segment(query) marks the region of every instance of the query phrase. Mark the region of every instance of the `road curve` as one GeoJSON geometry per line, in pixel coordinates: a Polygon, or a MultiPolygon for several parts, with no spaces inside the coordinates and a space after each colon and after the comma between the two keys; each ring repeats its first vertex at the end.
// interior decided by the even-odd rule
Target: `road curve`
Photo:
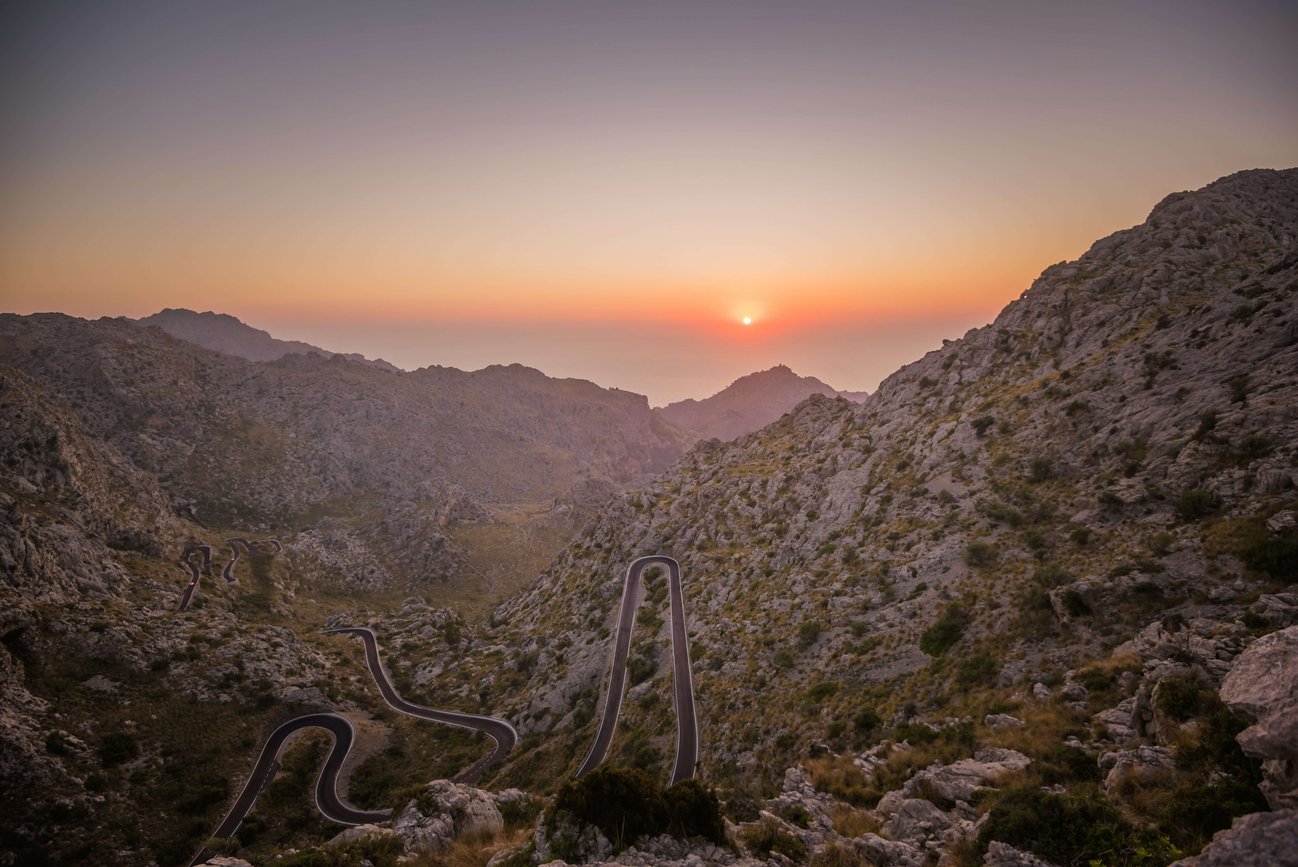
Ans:
{"type": "Polygon", "coordinates": [[[180,558],[180,564],[189,569],[192,579],[183,592],[178,610],[185,611],[189,605],[200,581],[200,566],[193,562],[192,555],[199,552],[202,556],[202,570],[210,572],[212,550],[210,545],[191,543],[185,547],[180,558]]]}
{"type": "Polygon", "coordinates": [[[648,566],[665,566],[668,571],[673,659],[674,703],[678,727],[675,759],[669,785],[694,777],[699,754],[698,729],[679,564],[675,559],[661,555],[638,558],[628,566],[614,643],[604,710],[594,743],[576,773],[579,778],[604,762],[613,737],[626,687],[626,667],[636,612],[641,600],[641,575],[648,566]]]}
{"type": "Polygon", "coordinates": [[[246,539],[240,538],[231,538],[226,540],[231,549],[231,558],[223,568],[222,575],[227,583],[237,583],[233,573],[236,565],[240,557],[239,546],[241,543],[249,554],[252,555],[252,549],[246,539]]]}
{"type": "MultiPolygon", "coordinates": [[[[384,821],[390,818],[391,810],[368,811],[358,810],[344,803],[337,793],[337,777],[354,741],[354,729],[347,718],[335,713],[314,713],[289,720],[274,730],[267,740],[239,796],[212,836],[218,838],[231,838],[249,812],[258,796],[269,784],[278,768],[277,757],[289,736],[304,728],[314,727],[323,728],[331,734],[334,742],[318,776],[314,792],[314,799],[318,810],[327,818],[340,824],[355,825],[384,821]]],[[[198,864],[208,854],[205,850],[199,852],[189,864],[198,864]]]]}
{"type": "Polygon", "coordinates": [[[482,732],[494,741],[495,745],[493,752],[479,760],[456,776],[455,782],[475,783],[489,767],[512,751],[518,740],[518,734],[512,725],[504,720],[492,717],[426,708],[407,702],[398,695],[381,663],[376,637],[372,630],[364,627],[340,627],[326,630],[328,633],[358,635],[364,643],[367,665],[385,702],[395,710],[404,714],[444,724],[482,732]]]}

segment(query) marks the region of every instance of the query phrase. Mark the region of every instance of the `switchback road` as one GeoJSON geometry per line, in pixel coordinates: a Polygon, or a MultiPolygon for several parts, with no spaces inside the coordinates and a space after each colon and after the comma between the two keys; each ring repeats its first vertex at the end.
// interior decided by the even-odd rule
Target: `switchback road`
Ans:
{"type": "Polygon", "coordinates": [[[479,760],[456,777],[454,782],[475,783],[489,767],[509,753],[517,743],[518,735],[513,726],[504,720],[492,717],[426,708],[407,702],[397,694],[382,665],[378,650],[377,640],[372,630],[364,627],[342,627],[326,630],[330,633],[358,635],[364,643],[367,665],[385,702],[395,710],[408,715],[453,726],[482,732],[494,741],[495,747],[492,753],[479,760]]]}
{"type": "Polygon", "coordinates": [[[663,566],[668,571],[673,659],[674,702],[678,728],[675,760],[669,785],[694,777],[698,759],[698,730],[679,564],[675,559],[659,554],[636,559],[628,568],[615,638],[603,716],[593,745],[576,773],[578,778],[599,766],[605,758],[613,737],[626,687],[626,667],[636,612],[641,600],[641,574],[649,566],[663,566]]]}
{"type": "Polygon", "coordinates": [[[190,544],[183,550],[180,560],[181,565],[189,569],[191,576],[191,581],[183,592],[178,611],[186,611],[200,580],[200,566],[193,562],[192,554],[199,553],[203,556],[201,570],[210,572],[212,550],[211,546],[203,544],[190,544]]]}
{"type": "MultiPolygon", "coordinates": [[[[269,784],[278,768],[277,757],[289,736],[302,729],[313,727],[323,728],[331,734],[334,742],[317,779],[313,798],[318,810],[327,818],[340,824],[355,825],[385,821],[391,816],[391,810],[368,811],[358,810],[344,803],[337,793],[337,777],[354,740],[354,731],[349,719],[335,713],[316,713],[295,718],[277,727],[268,738],[238,798],[212,836],[223,839],[233,836],[259,795],[269,784]]],[[[207,853],[204,849],[190,862],[191,866],[201,862],[207,853]]]]}

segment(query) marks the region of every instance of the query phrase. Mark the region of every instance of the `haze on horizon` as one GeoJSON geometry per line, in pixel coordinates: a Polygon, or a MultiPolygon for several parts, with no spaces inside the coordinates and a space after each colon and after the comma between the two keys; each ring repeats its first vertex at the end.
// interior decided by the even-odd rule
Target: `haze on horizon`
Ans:
{"type": "Polygon", "coordinates": [[[1244,168],[1298,165],[1298,11],[1284,3],[1105,2],[1064,9],[1026,2],[950,3],[357,4],[297,1],[272,3],[14,3],[0,13],[0,308],[139,317],[168,306],[228,312],[276,335],[386,358],[402,366],[518,363],[648,394],[654,404],[711,394],[742,374],[782,362],[842,389],[872,388],[891,370],[992,317],[1048,264],[1080,255],[1094,239],[1139,222],[1162,196],[1244,168]]]}

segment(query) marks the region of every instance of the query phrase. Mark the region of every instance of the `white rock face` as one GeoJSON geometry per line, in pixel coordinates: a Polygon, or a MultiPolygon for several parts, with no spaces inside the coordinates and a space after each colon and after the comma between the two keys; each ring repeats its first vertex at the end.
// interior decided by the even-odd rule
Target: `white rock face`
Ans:
{"type": "Polygon", "coordinates": [[[407,850],[416,853],[438,853],[446,851],[454,840],[460,837],[492,836],[501,832],[504,826],[503,819],[491,794],[482,790],[444,780],[430,782],[419,797],[402,808],[393,823],[393,829],[405,842],[407,850]]]}
{"type": "Polygon", "coordinates": [[[1292,626],[1258,639],[1241,654],[1221,686],[1220,697],[1227,705],[1251,718],[1256,723],[1241,733],[1237,739],[1246,754],[1263,760],[1264,781],[1261,788],[1273,808],[1298,807],[1298,626],[1292,626]]]}

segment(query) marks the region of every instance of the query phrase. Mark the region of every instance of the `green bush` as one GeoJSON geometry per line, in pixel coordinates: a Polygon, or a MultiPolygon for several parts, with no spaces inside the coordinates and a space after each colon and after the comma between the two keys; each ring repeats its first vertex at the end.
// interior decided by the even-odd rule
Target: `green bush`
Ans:
{"type": "Polygon", "coordinates": [[[839,682],[829,681],[823,681],[815,684],[807,690],[807,696],[810,701],[818,703],[823,701],[831,697],[837,693],[840,687],[839,682]]]}
{"type": "Polygon", "coordinates": [[[1209,695],[1201,684],[1193,677],[1182,675],[1170,675],[1159,681],[1156,708],[1160,713],[1179,722],[1183,722],[1199,715],[1203,710],[1209,695]]]}
{"type": "Polygon", "coordinates": [[[995,804],[978,836],[976,850],[980,862],[991,841],[1004,842],[1056,864],[1067,865],[1095,863],[1125,867],[1141,867],[1167,864],[1180,854],[1167,839],[1153,832],[1134,828],[1115,807],[1094,791],[1083,794],[1053,794],[1034,787],[1010,790],[995,804]]]}
{"type": "Polygon", "coordinates": [[[642,771],[632,768],[600,767],[580,779],[566,782],[557,793],[548,823],[553,831],[556,817],[567,814],[577,825],[595,825],[620,852],[638,838],[666,833],[679,837],[701,836],[717,843],[724,842],[724,825],[720,802],[712,791],[693,780],[683,781],[665,791],[654,779],[642,771]]]}
{"type": "Polygon", "coordinates": [[[1213,513],[1217,508],[1217,500],[1213,492],[1200,488],[1194,488],[1183,491],[1177,498],[1175,505],[1176,514],[1183,522],[1196,521],[1213,513]]]}
{"type": "Polygon", "coordinates": [[[935,657],[943,655],[963,637],[965,620],[969,614],[961,604],[952,602],[934,623],[921,634],[920,649],[930,656],[935,657]]]}
{"type": "Polygon", "coordinates": [[[957,665],[956,674],[956,683],[963,687],[970,687],[989,684],[997,676],[998,668],[996,660],[990,653],[982,652],[961,659],[957,665]]]}
{"type": "Polygon", "coordinates": [[[993,426],[995,422],[994,418],[988,415],[984,415],[971,421],[971,425],[974,429],[976,434],[979,438],[983,437],[989,428],[993,426]]]}
{"type": "Polygon", "coordinates": [[[806,845],[797,837],[785,831],[777,821],[769,817],[745,831],[742,836],[743,841],[754,854],[767,859],[774,852],[798,863],[806,859],[808,852],[806,845]]]}
{"type": "Polygon", "coordinates": [[[693,779],[682,781],[668,788],[664,795],[667,814],[666,832],[678,838],[702,837],[716,844],[725,844],[725,825],[720,802],[714,791],[693,779]]]}
{"type": "Polygon", "coordinates": [[[965,559],[970,566],[979,567],[991,565],[996,559],[995,549],[987,543],[979,541],[972,541],[966,546],[965,559]]]}
{"type": "Polygon", "coordinates": [[[816,642],[821,634],[822,628],[821,624],[816,621],[804,621],[799,628],[798,638],[800,647],[805,648],[810,646],[816,642]]]}
{"type": "Polygon", "coordinates": [[[104,767],[116,766],[139,756],[140,750],[138,739],[134,734],[127,732],[113,732],[104,736],[98,749],[98,755],[101,762],[104,767]]]}
{"type": "Polygon", "coordinates": [[[1263,530],[1255,540],[1247,544],[1241,552],[1245,564],[1251,569],[1265,573],[1276,579],[1290,581],[1298,580],[1298,531],[1292,531],[1279,535],[1271,535],[1263,530]]]}

